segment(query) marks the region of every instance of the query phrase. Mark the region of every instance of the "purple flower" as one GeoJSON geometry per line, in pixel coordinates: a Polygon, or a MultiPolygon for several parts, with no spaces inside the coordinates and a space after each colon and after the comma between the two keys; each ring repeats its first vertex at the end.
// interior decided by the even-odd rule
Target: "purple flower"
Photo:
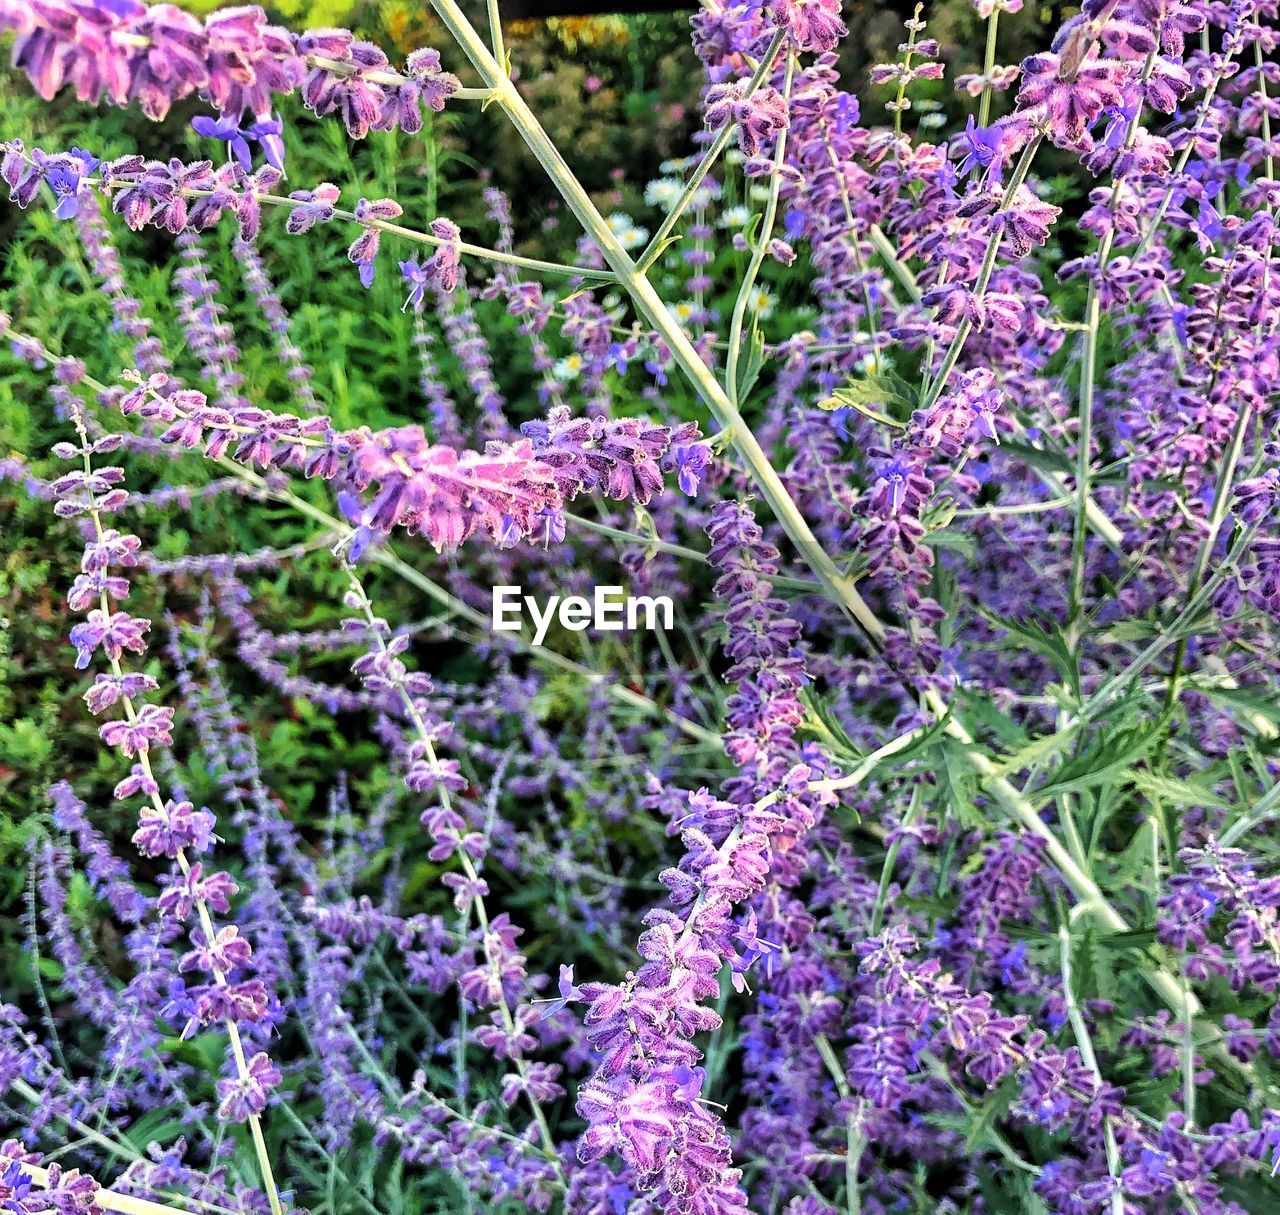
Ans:
{"type": "Polygon", "coordinates": [[[1049,127],[1054,142],[1065,148],[1078,148],[1083,142],[1087,131],[1107,109],[1124,105],[1123,85],[1129,68],[1123,61],[1094,58],[1081,63],[1074,62],[1068,53],[1047,52],[1029,57],[1023,64],[1021,86],[1018,95],[1019,107],[1042,114],[1049,127]]]}
{"type": "Polygon", "coordinates": [[[144,634],[151,628],[149,620],[134,618],[122,612],[106,612],[98,607],[89,612],[86,621],[73,627],[69,637],[77,652],[76,666],[79,670],[87,667],[94,652],[100,647],[108,659],[117,660],[127,651],[140,654],[145,651],[144,634]]]}
{"type": "Polygon", "coordinates": [[[299,234],[306,231],[316,224],[329,221],[333,217],[336,203],[340,195],[339,188],[329,183],[322,183],[312,189],[291,192],[289,198],[297,203],[291,211],[286,225],[287,231],[292,234],[299,234]]]}
{"type": "Polygon", "coordinates": [[[362,198],[358,201],[355,213],[356,220],[367,226],[348,249],[348,259],[358,266],[361,284],[367,289],[372,286],[375,269],[375,259],[380,246],[381,230],[372,224],[400,217],[403,209],[392,199],[368,200],[362,198]]]}
{"type": "Polygon", "coordinates": [[[983,128],[976,127],[974,118],[971,114],[967,120],[966,130],[951,141],[952,155],[959,154],[959,163],[956,167],[957,176],[964,177],[978,168],[985,169],[984,182],[1000,181],[1005,164],[1002,133],[999,124],[983,128]]]}
{"type": "Polygon", "coordinates": [[[691,498],[696,496],[703,476],[711,461],[710,447],[704,443],[682,444],[673,448],[671,457],[678,472],[678,483],[681,491],[691,498]]]}
{"type": "Polygon", "coordinates": [[[705,122],[713,131],[732,121],[737,123],[739,145],[746,156],[756,156],[778,132],[787,128],[789,124],[786,101],[776,89],[765,85],[748,94],[750,82],[745,79],[713,86],[706,95],[705,122]]]}
{"type": "Polygon", "coordinates": [[[206,115],[199,115],[191,120],[191,127],[202,136],[219,140],[227,143],[230,152],[246,171],[252,170],[252,155],[248,142],[248,134],[240,128],[238,120],[228,115],[222,115],[215,119],[206,115]]]}
{"type": "Polygon", "coordinates": [[[434,235],[447,242],[436,249],[434,253],[421,264],[412,260],[399,262],[402,275],[410,285],[410,291],[403,308],[413,307],[415,312],[420,312],[423,306],[426,288],[430,286],[446,293],[452,292],[458,284],[459,251],[457,243],[460,233],[456,225],[443,217],[432,221],[431,228],[434,235]]]}
{"type": "Polygon", "coordinates": [[[220,1103],[218,1114],[225,1121],[242,1122],[266,1110],[269,1092],[281,1082],[282,1075],[266,1054],[260,1052],[248,1061],[245,1075],[219,1081],[217,1088],[220,1103]]]}
{"type": "MultiPolygon", "coordinates": [[[[207,809],[197,809],[188,801],[175,802],[171,800],[164,803],[163,810],[147,804],[139,813],[139,825],[133,836],[133,842],[144,855],[175,857],[186,848],[196,852],[206,852],[211,841],[215,818],[207,809]]],[[[117,790],[117,796],[128,796],[117,790]]]]}
{"type": "Polygon", "coordinates": [[[79,213],[80,191],[83,178],[89,176],[101,162],[89,153],[74,147],[69,153],[49,158],[45,161],[44,178],[58,201],[54,213],[58,219],[75,218],[79,213]]]}
{"type": "Polygon", "coordinates": [[[771,0],[768,12],[777,26],[787,31],[796,50],[802,52],[822,53],[833,50],[848,31],[840,18],[841,0],[771,0]]]}
{"type": "Polygon", "coordinates": [[[559,994],[558,998],[540,1001],[539,1016],[543,1019],[548,1019],[563,1010],[570,1003],[583,999],[583,990],[574,984],[574,966],[562,964],[559,969],[558,990],[559,994]]]}

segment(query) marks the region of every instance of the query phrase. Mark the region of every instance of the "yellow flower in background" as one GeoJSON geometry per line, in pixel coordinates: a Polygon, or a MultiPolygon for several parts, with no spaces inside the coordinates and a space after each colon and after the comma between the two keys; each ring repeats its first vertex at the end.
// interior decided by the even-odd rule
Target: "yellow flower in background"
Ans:
{"type": "Polygon", "coordinates": [[[629,32],[625,21],[619,16],[580,16],[572,17],[551,18],[545,22],[527,23],[535,29],[544,28],[556,37],[567,50],[572,51],[590,47],[625,44],[629,38],[629,32]]]}
{"type": "MultiPolygon", "coordinates": [[[[314,28],[351,25],[354,14],[363,6],[358,0],[272,0],[271,9],[292,28],[314,28]]],[[[200,15],[205,15],[217,9],[226,7],[225,0],[178,0],[178,6],[200,15]]]]}

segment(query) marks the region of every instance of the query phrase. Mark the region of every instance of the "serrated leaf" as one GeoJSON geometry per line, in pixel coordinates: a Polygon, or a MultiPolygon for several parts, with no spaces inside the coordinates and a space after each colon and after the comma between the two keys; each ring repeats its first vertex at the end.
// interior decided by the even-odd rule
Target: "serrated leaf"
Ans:
{"type": "Polygon", "coordinates": [[[957,693],[964,703],[966,721],[974,721],[990,730],[1003,746],[1024,746],[1028,740],[1027,730],[1010,716],[999,709],[989,694],[975,689],[963,688],[957,693]]]}
{"type": "Polygon", "coordinates": [[[1182,806],[1202,806],[1227,807],[1227,803],[1211,790],[1201,784],[1140,769],[1131,772],[1132,783],[1149,798],[1158,799],[1182,806]]]}
{"type": "Polygon", "coordinates": [[[1073,649],[1068,643],[1060,627],[1054,622],[1038,620],[1032,617],[1018,618],[1001,616],[986,609],[980,609],[986,619],[1025,644],[1050,662],[1079,699],[1080,693],[1079,664],[1073,649]]]}
{"type": "Polygon", "coordinates": [[[864,378],[851,380],[833,392],[831,396],[819,402],[819,407],[828,411],[844,408],[852,408],[878,423],[892,428],[904,429],[906,420],[919,405],[918,389],[892,372],[881,372],[864,378]]]}
{"type": "Polygon", "coordinates": [[[1042,736],[1004,758],[995,768],[995,775],[999,777],[1008,776],[1031,767],[1064,749],[1070,744],[1075,733],[1074,728],[1042,736]]]}
{"type": "Polygon", "coordinates": [[[953,816],[963,827],[983,826],[984,821],[974,806],[974,796],[977,786],[976,775],[964,748],[954,740],[944,736],[936,744],[937,758],[934,772],[940,794],[949,815],[953,816]]]}
{"type": "Polygon", "coordinates": [[[1157,738],[1164,734],[1164,723],[1158,720],[1146,724],[1106,730],[1078,755],[1067,761],[1033,792],[1039,800],[1047,800],[1065,793],[1078,792],[1121,779],[1133,765],[1144,759],[1157,738]]]}
{"type": "Polygon", "coordinates": [[[806,720],[802,722],[802,727],[823,738],[846,757],[856,763],[865,757],[865,751],[849,737],[843,726],[821,697],[813,695],[807,690],[801,690],[800,697],[806,709],[806,720]]]}
{"type": "Polygon", "coordinates": [[[1280,725],[1280,702],[1274,695],[1257,692],[1247,689],[1203,686],[1197,683],[1195,689],[1220,706],[1239,709],[1246,712],[1260,715],[1274,724],[1280,725]]]}

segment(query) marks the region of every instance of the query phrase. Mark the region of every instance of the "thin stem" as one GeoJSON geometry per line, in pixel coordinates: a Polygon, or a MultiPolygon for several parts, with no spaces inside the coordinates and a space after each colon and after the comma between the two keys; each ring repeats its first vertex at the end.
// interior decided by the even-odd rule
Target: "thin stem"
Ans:
{"type": "Polygon", "coordinates": [[[878,936],[882,927],[884,914],[888,904],[889,889],[905,832],[914,820],[921,804],[920,787],[916,786],[912,791],[911,800],[895,835],[886,852],[878,884],[876,900],[869,923],[868,936],[873,937],[878,936]]]}
{"type": "Polygon", "coordinates": [[[914,52],[918,32],[917,28],[923,5],[918,3],[914,9],[910,24],[908,40],[906,46],[893,109],[894,117],[894,131],[895,139],[901,139],[903,133],[902,115],[907,107],[906,94],[910,65],[914,52]]]}
{"type": "Polygon", "coordinates": [[[993,90],[990,84],[990,78],[994,69],[997,43],[997,28],[1001,9],[998,3],[994,3],[988,20],[984,64],[984,84],[979,103],[977,126],[985,128],[988,124],[993,90]]]}
{"type": "MultiPolygon", "coordinates": [[[[974,297],[981,297],[985,292],[993,272],[1003,233],[1000,217],[1013,206],[1018,190],[1026,179],[1035,155],[1045,136],[1038,132],[1024,147],[1007,185],[1001,202],[992,216],[993,224],[977,280],[973,288],[974,297]]],[[[930,386],[922,408],[926,410],[931,409],[943,392],[972,329],[972,321],[966,316],[960,323],[944,356],[938,372],[930,386]]]]}
{"type": "MultiPolygon", "coordinates": [[[[1072,562],[1069,589],[1069,619],[1075,621],[1083,603],[1087,511],[1090,495],[1092,435],[1099,329],[1101,310],[1096,278],[1091,277],[1086,305],[1084,353],[1082,361],[1076,469],[1076,508],[1072,542],[1072,562]]],[[[1098,273],[1101,273],[1112,244],[1114,229],[1109,229],[1104,236],[1099,253],[1098,273]]]]}
{"type": "Polygon", "coordinates": [[[486,12],[490,35],[490,42],[494,57],[503,66],[509,65],[504,43],[501,16],[499,11],[498,0],[486,0],[486,12]]]}
{"type": "Polygon", "coordinates": [[[913,272],[897,255],[895,247],[878,224],[871,224],[869,231],[869,237],[876,250],[898,280],[913,302],[919,303],[923,296],[913,272]]]}
{"type": "MultiPolygon", "coordinates": [[[[738,382],[743,326],[751,292],[766,255],[776,220],[788,132],[785,128],[777,134],[767,201],[758,239],[735,301],[728,334],[728,354],[725,380],[728,394],[735,407],[741,407],[738,382]]],[[[783,94],[789,103],[796,58],[789,54],[787,58],[783,94]]]]}
{"type": "MultiPolygon", "coordinates": [[[[273,1215],[283,1215],[284,1209],[280,1199],[259,1117],[250,1113],[247,1122],[266,1196],[273,1215]]],[[[168,811],[158,792],[159,784],[154,775],[147,748],[138,750],[136,758],[148,782],[150,800],[161,822],[168,822],[168,811]]],[[[228,1018],[224,1022],[237,1075],[242,1084],[249,1081],[249,1069],[237,1023],[228,1018]]],[[[87,479],[93,476],[90,441],[82,416],[77,411],[73,420],[81,440],[82,463],[87,479]]],[[[218,934],[204,898],[196,898],[194,904],[205,940],[211,947],[218,934]]],[[[97,542],[102,545],[105,534],[96,495],[86,486],[89,507],[88,511],[97,542]]],[[[137,722],[138,716],[132,697],[121,694],[120,701],[128,721],[137,722]]],[[[184,849],[177,849],[174,859],[184,877],[189,875],[191,868],[184,849]]],[[[109,663],[118,687],[123,686],[124,673],[118,658],[110,658],[109,663]]],[[[113,612],[105,589],[98,596],[103,617],[109,618],[113,612]]],[[[215,966],[211,970],[216,986],[228,987],[227,975],[215,966]]]]}
{"type": "MultiPolygon", "coordinates": [[[[1078,1004],[1074,991],[1071,960],[1072,938],[1068,925],[1063,923],[1059,930],[1061,975],[1063,992],[1067,1015],[1076,1039],[1082,1062],[1090,1069],[1099,1087],[1104,1084],[1089,1031],[1078,1004]]],[[[1115,1134],[1110,1116],[1103,1116],[1103,1133],[1108,1172],[1112,1182],[1110,1205],[1112,1215],[1125,1215],[1125,1203],[1120,1181],[1122,1166],[1115,1134]]]]}
{"type": "MultiPolygon", "coordinates": [[[[636,267],[639,273],[644,273],[652,266],[663,250],[666,240],[697,193],[703,181],[722,153],[736,129],[736,124],[729,122],[723,126],[701,158],[659,227],[637,260],[636,267]]],[[[775,34],[749,81],[743,97],[748,98],[754,94],[768,77],[787,35],[785,29],[780,28],[775,34]]]]}

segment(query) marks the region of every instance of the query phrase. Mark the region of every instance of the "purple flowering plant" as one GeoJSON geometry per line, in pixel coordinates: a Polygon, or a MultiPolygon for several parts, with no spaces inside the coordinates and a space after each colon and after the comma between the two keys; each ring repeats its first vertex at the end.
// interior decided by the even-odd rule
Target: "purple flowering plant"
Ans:
{"type": "Polygon", "coordinates": [[[986,47],[974,55],[933,38],[923,8],[907,19],[898,56],[855,81],[839,71],[847,24],[837,0],[711,0],[691,19],[706,120],[691,154],[643,185],[646,212],[605,214],[524,100],[495,4],[477,23],[453,0],[431,2],[450,45],[396,58],[345,29],[287,30],[253,5],[197,15],[144,0],[0,0],[12,68],[0,163],[15,233],[0,290],[0,498],[19,551],[33,525],[42,575],[0,579],[10,599],[0,671],[22,673],[30,650],[58,677],[41,721],[0,725],[0,790],[22,772],[23,829],[0,832],[19,931],[0,934],[0,1210],[35,1213],[556,1211],[572,1215],[890,1214],[1261,1215],[1280,1208],[1280,649],[1280,288],[1276,0],[1090,0],[1020,65],[998,60],[1021,0],[978,0],[986,47]],[[436,140],[460,106],[515,129],[558,197],[557,236],[436,140]],[[615,586],[676,602],[669,622],[497,627],[495,587],[543,600],[615,586]],[[148,125],[48,121],[44,107],[137,111],[148,125]]]}

